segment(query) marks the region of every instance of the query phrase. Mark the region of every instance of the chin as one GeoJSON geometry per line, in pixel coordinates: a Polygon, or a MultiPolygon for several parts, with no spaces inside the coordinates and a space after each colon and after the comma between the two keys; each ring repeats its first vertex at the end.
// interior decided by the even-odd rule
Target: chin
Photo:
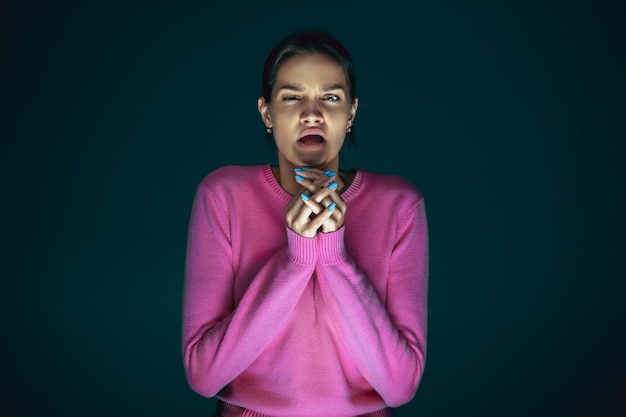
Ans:
{"type": "Polygon", "coordinates": [[[300,166],[306,166],[312,168],[320,168],[328,165],[329,161],[325,160],[315,159],[303,159],[302,161],[302,165],[300,166]]]}

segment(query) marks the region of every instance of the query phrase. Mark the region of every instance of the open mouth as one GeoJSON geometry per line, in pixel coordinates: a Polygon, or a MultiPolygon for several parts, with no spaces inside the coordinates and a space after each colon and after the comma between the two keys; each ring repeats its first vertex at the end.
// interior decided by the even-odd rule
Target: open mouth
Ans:
{"type": "Polygon", "coordinates": [[[297,140],[300,142],[305,145],[315,145],[320,144],[324,142],[324,138],[320,135],[307,135],[297,140]]]}

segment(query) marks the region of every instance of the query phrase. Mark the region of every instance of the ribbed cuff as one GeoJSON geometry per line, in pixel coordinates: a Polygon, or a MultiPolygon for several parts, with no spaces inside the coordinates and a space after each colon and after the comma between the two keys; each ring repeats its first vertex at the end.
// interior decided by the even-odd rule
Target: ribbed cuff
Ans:
{"type": "Polygon", "coordinates": [[[299,265],[310,265],[316,263],[318,255],[317,243],[315,238],[307,238],[297,234],[286,225],[288,242],[288,255],[290,261],[299,265]]]}
{"type": "MultiPolygon", "coordinates": [[[[218,400],[217,407],[217,412],[216,416],[223,417],[271,417],[269,415],[249,410],[245,408],[231,404],[221,400],[218,400]]],[[[395,417],[396,415],[393,409],[388,407],[379,410],[359,415],[358,417],[395,417]]]]}
{"type": "Polygon", "coordinates": [[[332,265],[343,262],[349,257],[344,245],[344,234],[345,228],[341,227],[340,229],[330,233],[318,233],[318,240],[319,260],[322,265],[332,265]]]}

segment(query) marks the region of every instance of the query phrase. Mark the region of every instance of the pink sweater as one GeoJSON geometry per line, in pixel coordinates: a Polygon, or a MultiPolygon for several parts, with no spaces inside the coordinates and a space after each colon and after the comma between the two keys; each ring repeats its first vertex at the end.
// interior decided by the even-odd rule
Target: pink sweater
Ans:
{"type": "Polygon", "coordinates": [[[231,166],[221,168],[207,175],[198,187],[190,220],[183,312],[183,358],[189,384],[198,393],[207,397],[216,396],[231,406],[227,415],[312,416],[354,416],[406,403],[413,398],[424,369],[426,350],[428,252],[426,216],[422,196],[413,185],[397,176],[376,174],[359,170],[351,185],[342,195],[347,207],[344,227],[335,232],[306,239],[286,228],[284,219],[285,207],[291,198],[276,181],[268,165],[251,167],[231,166]],[[243,413],[239,407],[254,411],[243,413]]]}

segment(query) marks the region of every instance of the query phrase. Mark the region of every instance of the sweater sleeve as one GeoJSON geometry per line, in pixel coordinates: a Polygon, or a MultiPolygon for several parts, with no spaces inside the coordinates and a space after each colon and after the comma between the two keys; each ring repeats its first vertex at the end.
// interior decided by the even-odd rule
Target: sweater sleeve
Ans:
{"type": "Polygon", "coordinates": [[[212,397],[250,366],[281,330],[287,321],[313,273],[317,257],[316,240],[304,238],[287,229],[288,245],[268,260],[252,280],[238,304],[234,306],[234,291],[233,252],[230,237],[230,232],[209,192],[200,186],[196,194],[190,220],[185,274],[182,335],[183,343],[183,359],[187,378],[191,388],[203,396],[212,397]]]}
{"type": "Polygon", "coordinates": [[[382,303],[373,286],[346,250],[343,239],[344,228],[332,233],[319,235],[319,259],[317,271],[324,302],[331,313],[334,328],[351,358],[364,377],[389,406],[395,407],[410,401],[414,396],[423,372],[426,354],[428,257],[428,244],[426,215],[422,199],[397,231],[396,243],[393,249],[387,282],[386,304],[382,303]]]}

